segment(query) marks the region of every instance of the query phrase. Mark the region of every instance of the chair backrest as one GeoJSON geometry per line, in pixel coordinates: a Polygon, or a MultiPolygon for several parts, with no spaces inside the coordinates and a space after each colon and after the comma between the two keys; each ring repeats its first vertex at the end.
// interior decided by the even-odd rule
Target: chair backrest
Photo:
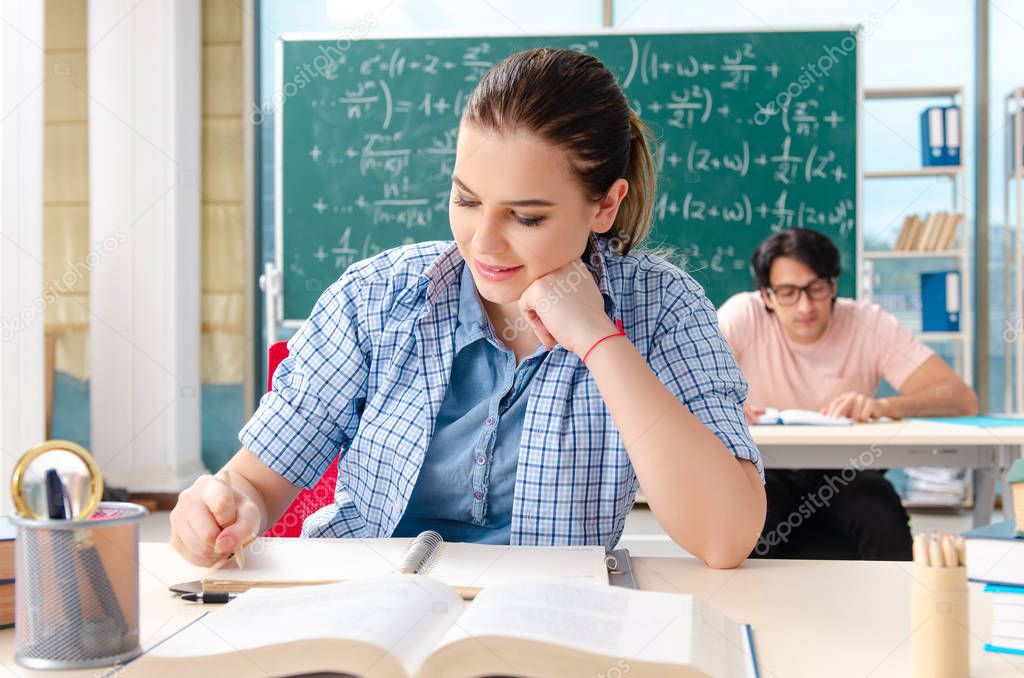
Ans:
{"type": "MultiPolygon", "coordinates": [[[[302,524],[306,517],[334,501],[334,494],[337,478],[337,458],[335,458],[323,476],[311,490],[303,489],[284,513],[266,532],[264,536],[273,537],[300,537],[302,524]]],[[[268,382],[267,391],[271,389],[273,377],[278,365],[288,356],[287,342],[277,342],[271,346],[268,352],[268,382]]]]}

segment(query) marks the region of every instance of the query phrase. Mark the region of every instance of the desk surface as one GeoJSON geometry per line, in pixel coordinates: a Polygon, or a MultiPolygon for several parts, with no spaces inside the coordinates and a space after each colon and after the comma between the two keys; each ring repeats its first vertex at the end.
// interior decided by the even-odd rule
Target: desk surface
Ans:
{"type": "Polygon", "coordinates": [[[987,446],[1024,445],[1024,426],[1000,427],[986,427],[909,419],[843,426],[804,426],[758,425],[750,427],[752,436],[757,446],[805,446],[842,445],[869,446],[873,444],[884,445],[983,445],[987,446]]]}
{"type": "MultiPolygon", "coordinates": [[[[792,678],[796,677],[905,678],[910,675],[910,563],[837,561],[790,561],[752,560],[735,570],[713,570],[690,558],[638,558],[633,561],[638,584],[643,589],[689,593],[706,600],[732,618],[752,624],[765,678],[792,678]]],[[[191,620],[205,608],[201,605],[177,602],[166,589],[172,583],[196,578],[201,570],[184,563],[167,544],[146,543],[141,545],[142,645],[148,648],[191,620]]],[[[1024,658],[983,652],[982,647],[990,626],[990,603],[978,584],[971,584],[970,614],[972,669],[973,678],[997,678],[1024,675],[1024,658]]],[[[64,676],[98,676],[103,671],[57,672],[28,671],[14,664],[14,631],[0,631],[0,660],[9,675],[64,676]]]]}

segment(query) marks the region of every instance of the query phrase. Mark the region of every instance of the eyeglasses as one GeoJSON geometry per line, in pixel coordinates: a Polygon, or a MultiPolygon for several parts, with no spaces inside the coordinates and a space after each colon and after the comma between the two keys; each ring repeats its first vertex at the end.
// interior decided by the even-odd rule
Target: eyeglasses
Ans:
{"type": "Polygon", "coordinates": [[[833,293],[833,281],[829,279],[823,279],[819,278],[802,287],[791,285],[783,285],[767,288],[781,306],[790,306],[797,303],[802,293],[806,293],[809,299],[815,301],[821,301],[830,298],[833,293]]]}

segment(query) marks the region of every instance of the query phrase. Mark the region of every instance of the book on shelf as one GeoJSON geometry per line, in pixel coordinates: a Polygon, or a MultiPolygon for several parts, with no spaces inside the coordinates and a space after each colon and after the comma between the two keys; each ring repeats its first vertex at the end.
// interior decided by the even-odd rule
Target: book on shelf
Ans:
{"type": "Polygon", "coordinates": [[[961,273],[957,269],[947,271],[931,271],[920,274],[920,286],[922,318],[921,328],[923,332],[960,332],[961,282],[961,273]]]}
{"type": "Polygon", "coordinates": [[[944,213],[938,212],[934,212],[929,214],[926,224],[924,236],[919,248],[924,251],[935,251],[937,242],[938,235],[942,227],[942,223],[944,218],[944,213]]]}
{"type": "Polygon", "coordinates": [[[924,223],[917,214],[906,215],[903,225],[893,248],[896,251],[910,251],[918,249],[918,244],[924,227],[924,223]]]}
{"type": "Polygon", "coordinates": [[[925,109],[920,116],[921,137],[922,167],[943,166],[960,166],[960,108],[956,105],[949,106],[932,106],[925,109]]]}
{"type": "Polygon", "coordinates": [[[963,217],[962,213],[940,212],[932,212],[923,219],[915,214],[906,216],[893,248],[894,251],[948,251],[956,244],[959,226],[963,217]]]}
{"type": "Polygon", "coordinates": [[[945,251],[955,248],[960,222],[964,216],[960,213],[947,213],[945,218],[944,227],[937,249],[945,251]]]}
{"type": "Polygon", "coordinates": [[[909,249],[908,242],[913,229],[913,223],[914,215],[907,215],[904,220],[893,247],[893,251],[904,251],[909,249]]]}
{"type": "Polygon", "coordinates": [[[581,580],[607,586],[610,580],[603,546],[511,546],[442,541],[436,532],[428,531],[415,538],[365,539],[343,538],[296,539],[290,538],[258,538],[246,550],[244,567],[240,568],[233,558],[201,579],[202,592],[235,593],[254,588],[303,586],[361,579],[393,572],[417,573],[436,579],[454,588],[464,597],[471,598],[485,586],[514,579],[544,574],[551,577],[581,580]]]}
{"type": "Polygon", "coordinates": [[[629,673],[630,677],[756,678],[758,669],[750,626],[734,622],[705,601],[683,594],[631,590],[574,580],[544,578],[524,579],[489,586],[467,604],[454,589],[431,577],[395,574],[369,579],[294,589],[251,589],[215,611],[204,614],[127,666],[129,676],[231,675],[235,677],[331,673],[386,678],[493,675],[546,677],[629,673]]]}

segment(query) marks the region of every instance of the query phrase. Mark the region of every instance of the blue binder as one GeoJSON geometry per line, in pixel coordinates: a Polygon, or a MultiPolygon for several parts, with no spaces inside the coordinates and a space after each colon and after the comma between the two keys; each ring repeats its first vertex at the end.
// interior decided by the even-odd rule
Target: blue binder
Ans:
{"type": "Polygon", "coordinates": [[[926,332],[956,332],[960,330],[961,279],[959,270],[921,273],[922,330],[926,332]]]}
{"type": "Polygon", "coordinates": [[[933,106],[924,110],[921,115],[921,137],[922,167],[938,166],[959,166],[961,141],[960,106],[933,106]]]}

